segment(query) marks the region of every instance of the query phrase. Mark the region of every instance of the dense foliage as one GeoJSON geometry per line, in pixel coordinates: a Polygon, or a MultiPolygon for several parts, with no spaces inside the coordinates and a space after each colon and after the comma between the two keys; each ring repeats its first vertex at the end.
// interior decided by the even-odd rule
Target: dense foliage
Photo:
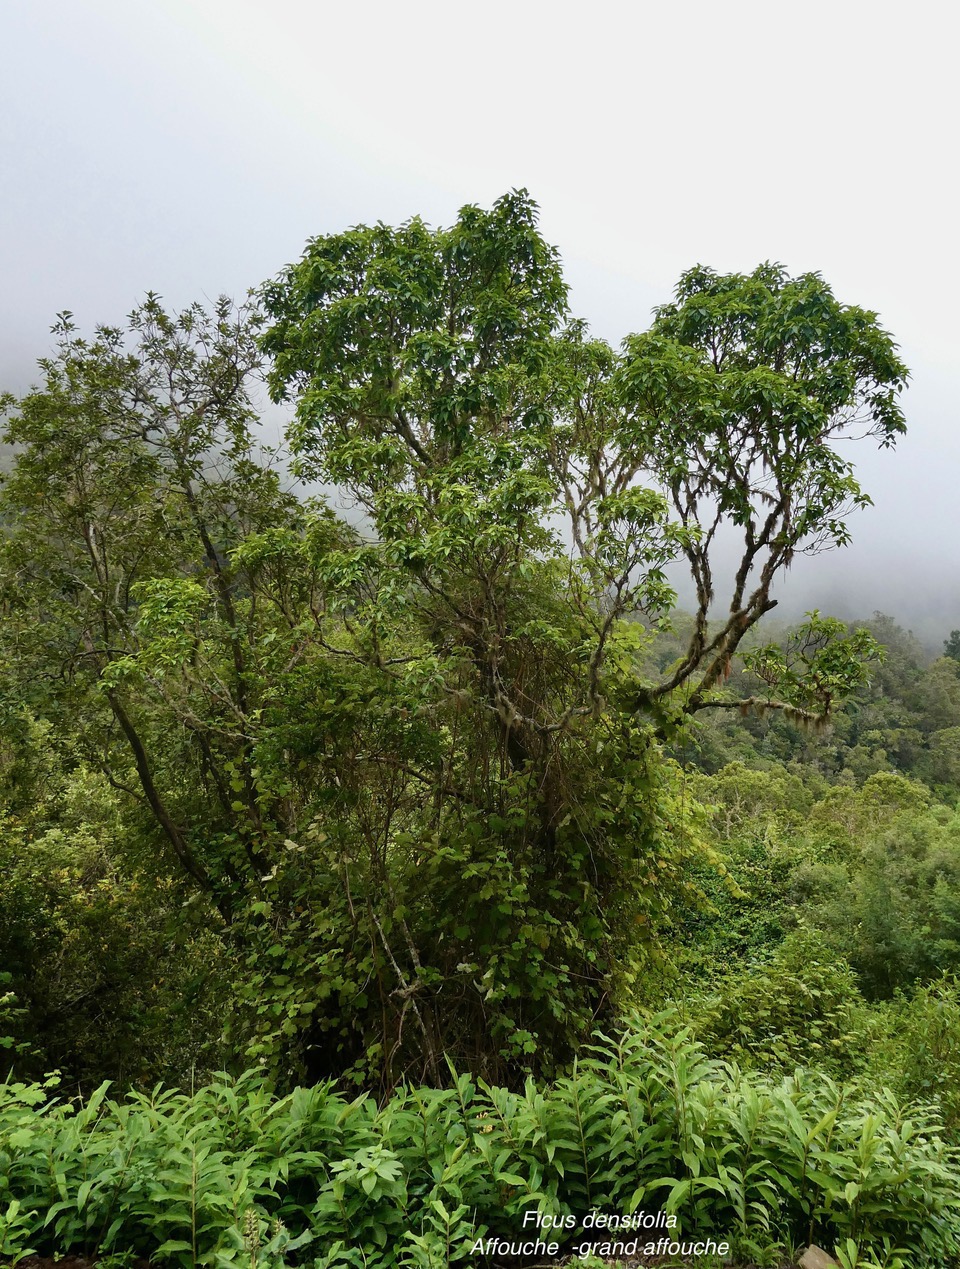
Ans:
{"type": "Polygon", "coordinates": [[[771,624],[774,584],[796,555],[845,544],[848,512],[869,502],[840,443],[857,437],[890,447],[905,427],[897,399],[907,373],[873,313],[838,302],[822,278],[764,265],[748,276],[691,269],[648,329],[613,349],[570,316],[558,253],[541,237],[530,198],[517,192],[438,231],[416,220],[319,238],[250,304],[171,314],[151,295],[126,322],[84,337],[64,314],[37,389],[4,405],[14,458],[0,490],[0,1036],[15,1084],[7,1084],[8,1247],[157,1249],[209,1263],[261,1246],[353,1264],[336,1239],[361,1232],[383,1263],[447,1264],[437,1247],[519,1211],[537,1190],[567,1208],[668,1193],[687,1221],[735,1231],[744,1256],[815,1235],[884,1257],[948,1254],[956,1163],[946,1145],[960,1134],[960,668],[954,631],[936,660],[886,616],[850,625],[814,612],[794,626],[771,624]],[[47,1105],[42,1080],[56,1068],[66,1092],[90,1095],[105,1078],[141,1092],[110,1107],[102,1137],[93,1111],[47,1105]],[[165,1233],[145,1215],[157,1184],[193,1209],[209,1159],[209,1224],[165,1233]],[[288,436],[296,475],[258,438],[255,402],[261,383],[296,410],[288,436]],[[582,1168],[563,1159],[571,1097],[595,1117],[582,1168]],[[839,1155],[815,1176],[796,1160],[836,1128],[839,1155]],[[297,1146],[288,1116],[354,1126],[297,1146]],[[621,1047],[584,1058],[598,1024],[612,1035],[639,1008],[621,1047]],[[66,1170],[41,1195],[32,1136],[66,1170]],[[682,1095],[661,1072],[682,1057],[691,1081],[682,1095]],[[253,1120],[281,1143],[269,1159],[249,1136],[253,1120]],[[341,1101],[327,1080],[380,1098],[341,1101]],[[677,1128],[688,1094],[703,1122],[677,1128]],[[401,1138],[416,1129],[425,1144],[414,1162],[401,1138]],[[148,1182],[149,1149],[173,1161],[148,1182]],[[307,497],[297,477],[323,482],[328,497],[307,497]],[[159,1081],[201,1093],[145,1093],[159,1081]]]}
{"type": "Polygon", "coordinates": [[[579,1218],[577,1228],[556,1235],[567,1248],[601,1236],[578,1228],[589,1211],[683,1213],[671,1239],[716,1231],[749,1258],[815,1240],[844,1246],[850,1264],[942,1265],[960,1250],[960,1154],[943,1143],[935,1117],[919,1109],[906,1115],[892,1095],[853,1099],[828,1079],[812,1073],[779,1080],[747,1075],[709,1058],[670,1017],[660,1017],[590,1051],[565,1079],[513,1093],[458,1075],[448,1090],[402,1089],[380,1107],[368,1096],[348,1102],[326,1083],[277,1099],[254,1077],[219,1080],[191,1096],[162,1090],[109,1102],[102,1088],[81,1108],[57,1100],[53,1088],[0,1086],[0,1138],[8,1147],[0,1193],[0,1231],[8,1250],[124,1248],[184,1265],[278,1264],[286,1254],[307,1255],[319,1269],[443,1268],[451,1264],[484,1265],[488,1257],[473,1248],[489,1234],[523,1235],[526,1210],[579,1218]]]}

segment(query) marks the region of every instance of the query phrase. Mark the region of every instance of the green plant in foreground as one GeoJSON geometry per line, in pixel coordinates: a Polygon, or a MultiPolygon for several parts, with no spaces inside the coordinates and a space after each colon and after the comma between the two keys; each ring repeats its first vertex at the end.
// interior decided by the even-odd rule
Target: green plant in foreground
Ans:
{"type": "Polygon", "coordinates": [[[661,1209],[678,1217],[675,1236],[728,1237],[740,1259],[771,1264],[780,1248],[815,1242],[879,1264],[942,1267],[960,1252],[960,1154],[944,1141],[936,1113],[920,1105],[904,1106],[888,1091],[864,1098],[812,1071],[777,1080],[710,1058],[672,1013],[635,1021],[616,1039],[600,1038],[565,1078],[512,1091],[457,1075],[448,1089],[399,1087],[381,1107],[367,1095],[348,1100],[327,1084],[276,1097],[257,1074],[219,1079],[189,1095],[168,1088],[111,1100],[105,1087],[85,1103],[61,1100],[51,1087],[0,1084],[0,1210],[7,1211],[6,1254],[132,1253],[186,1269],[255,1269],[309,1256],[322,1269],[434,1269],[478,1260],[470,1251],[478,1238],[520,1230],[529,1209],[583,1217],[591,1208],[619,1213],[661,1209]]]}
{"type": "Polygon", "coordinates": [[[0,1210],[0,1256],[14,1267],[24,1256],[33,1254],[34,1248],[26,1245],[32,1231],[36,1228],[38,1217],[37,1211],[22,1211],[19,1200],[13,1199],[8,1202],[5,1211],[0,1210]]]}

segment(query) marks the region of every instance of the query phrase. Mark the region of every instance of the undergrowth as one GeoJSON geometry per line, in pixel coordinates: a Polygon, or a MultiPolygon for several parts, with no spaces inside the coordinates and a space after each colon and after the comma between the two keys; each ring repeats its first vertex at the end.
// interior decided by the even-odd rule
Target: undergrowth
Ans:
{"type": "Polygon", "coordinates": [[[517,1236],[528,1208],[583,1217],[588,1211],[676,1213],[681,1233],[729,1238],[738,1256],[755,1261],[810,1241],[838,1250],[850,1265],[945,1266],[960,1253],[960,1153],[944,1141],[933,1109],[901,1106],[888,1091],[856,1100],[826,1076],[803,1071],[777,1081],[710,1058],[672,1014],[634,1024],[619,1040],[601,1038],[567,1077],[516,1093],[452,1073],[449,1089],[399,1088],[382,1107],[366,1094],[349,1101],[330,1082],[276,1097],[259,1074],[219,1078],[190,1095],[166,1087],[111,1100],[106,1084],[83,1104],[59,1098],[56,1083],[0,1085],[0,1259],[15,1263],[24,1254],[127,1253],[181,1266],[312,1264],[317,1269],[429,1269],[485,1262],[471,1247],[487,1235],[517,1236]]]}

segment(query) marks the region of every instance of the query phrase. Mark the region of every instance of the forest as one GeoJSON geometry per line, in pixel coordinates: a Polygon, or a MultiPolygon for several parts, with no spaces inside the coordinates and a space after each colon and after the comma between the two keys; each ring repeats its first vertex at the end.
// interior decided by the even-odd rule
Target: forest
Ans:
{"type": "Polygon", "coordinates": [[[571,314],[559,251],[543,238],[531,197],[515,190],[488,208],[465,206],[452,227],[364,225],[309,241],[302,258],[247,297],[171,311],[152,293],[119,325],[85,330],[64,312],[29,393],[0,398],[10,459],[0,487],[0,1264],[79,1254],[114,1269],[140,1264],[356,1269],[642,1264],[788,1266],[813,1244],[845,1269],[960,1265],[960,631],[927,648],[890,615],[778,617],[778,591],[795,558],[843,548],[869,495],[856,478],[858,451],[896,448],[908,370],[875,313],[839,302],[823,277],[767,263],[744,275],[691,267],[645,329],[614,348],[571,314]],[[269,397],[291,421],[277,443],[263,423],[269,397]]]}

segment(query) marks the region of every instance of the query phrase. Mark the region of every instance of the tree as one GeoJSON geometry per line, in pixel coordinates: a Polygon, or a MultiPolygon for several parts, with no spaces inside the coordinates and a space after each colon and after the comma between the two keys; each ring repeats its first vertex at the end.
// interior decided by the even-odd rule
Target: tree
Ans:
{"type": "MultiPolygon", "coordinates": [[[[415,818],[400,802],[377,824],[379,842],[408,841],[435,894],[479,918],[461,888],[428,873],[444,857],[472,880],[483,852],[496,851],[519,899],[501,908],[522,929],[535,908],[564,928],[562,974],[573,966],[589,990],[573,1012],[580,1020],[614,990],[619,913],[656,927],[683,877],[691,830],[669,801],[655,739],[705,707],[737,706],[719,691],[744,636],[773,605],[771,583],[796,554],[847,542],[846,512],[869,501],[833,444],[859,430],[890,446],[905,427],[896,398],[907,373],[873,314],[840,304],[816,274],[791,280],[780,267],[764,266],[748,277],[692,269],[646,335],[629,337],[619,354],[568,317],[559,257],[538,233],[535,206],[523,192],[507,195],[489,211],[467,206],[450,230],[431,230],[417,218],[395,230],[381,224],[319,239],[263,293],[273,394],[298,401],[294,441],[304,473],[338,484],[365,510],[373,537],[350,556],[365,602],[351,605],[350,638],[336,650],[385,682],[417,681],[418,709],[440,740],[431,771],[416,776],[433,794],[433,813],[415,818]],[[696,583],[698,607],[687,653],[659,682],[642,676],[644,627],[666,621],[676,600],[666,569],[684,559],[696,583]],[[744,544],[725,613],[715,620],[714,548],[721,524],[737,528],[744,544]],[[573,954],[574,934],[603,930],[596,944],[573,954]],[[567,515],[568,541],[556,526],[567,515]]],[[[821,719],[864,680],[877,647],[867,634],[814,615],[788,648],[753,651],[749,662],[764,687],[748,702],[821,719]]],[[[542,1036],[542,998],[531,981],[499,983],[493,974],[490,993],[515,991],[528,1008],[523,1022],[511,1016],[512,1034],[542,1036]]],[[[505,930],[462,959],[470,975],[524,945],[505,930]]],[[[418,968],[399,989],[430,996],[430,976],[418,968]]],[[[466,922],[444,935],[454,947],[471,946],[466,922]]]]}
{"type": "Polygon", "coordinates": [[[229,553],[245,532],[289,521],[296,503],[281,492],[275,473],[255,461],[248,379],[262,359],[253,338],[255,317],[222,301],[209,316],[198,305],[172,318],[152,295],[132,314],[127,328],[99,327],[92,342],[80,336],[67,313],[57,322],[57,355],[40,362],[45,384],[18,403],[5,437],[20,449],[3,489],[2,598],[9,635],[5,642],[7,727],[16,730],[24,703],[77,739],[84,758],[139,804],[162,835],[175,866],[229,913],[231,898],[224,879],[238,880],[238,868],[262,869],[263,816],[251,768],[249,723],[259,706],[257,674],[248,661],[251,629],[241,592],[248,583],[233,566],[229,553]],[[204,665],[194,631],[205,617],[214,659],[204,665]],[[219,816],[198,813],[196,788],[211,791],[219,816]],[[214,830],[233,839],[216,858],[210,858],[214,830]],[[204,686],[204,702],[182,690],[185,677],[204,686]],[[196,772],[196,784],[183,780],[184,770],[196,772]]]}
{"type": "Polygon", "coordinates": [[[557,1069],[655,959],[676,899],[693,888],[691,859],[705,856],[705,816],[660,744],[707,707],[774,707],[806,720],[824,719],[865,677],[875,643],[816,613],[786,647],[753,648],[748,660],[758,688],[747,702],[728,700],[722,686],[745,636],[772,606],[771,584],[795,553],[846,542],[845,511],[867,501],[833,442],[857,429],[891,445],[904,426],[895,397],[907,374],[873,315],[838,303],[821,279],[765,266],[747,278],[693,269],[648,332],[615,351],[570,318],[558,254],[539,234],[535,204],[521,191],[484,210],[468,206],[451,229],[377,225],[319,239],[260,296],[270,323],[261,340],[274,396],[296,396],[293,438],[302,473],[335,484],[364,511],[358,528],[319,504],[295,503],[253,459],[247,375],[258,364],[251,325],[164,315],[154,301],[127,337],[103,331],[89,347],[71,333],[9,429],[25,449],[5,490],[4,594],[11,620],[6,656],[12,678],[44,685],[30,697],[38,713],[69,725],[165,836],[168,861],[219,910],[239,963],[232,1033],[249,1058],[309,1077],[349,1070],[359,1079],[444,1078],[444,1056],[494,1079],[557,1069]],[[699,600],[685,653],[657,677],[646,672],[649,645],[677,603],[668,570],[686,562],[699,600]],[[738,530],[744,547],[725,610],[716,615],[715,542],[723,524],[738,530]]]}
{"type": "MultiPolygon", "coordinates": [[[[298,392],[297,442],[303,470],[346,486],[366,510],[392,561],[406,567],[453,613],[444,578],[469,576],[487,534],[518,542],[564,569],[579,612],[591,630],[584,698],[564,702],[561,715],[596,709],[607,641],[621,616],[662,618],[675,602],[663,569],[684,558],[697,589],[697,615],[686,654],[660,683],[638,683],[632,710],[659,716],[669,701],[688,714],[723,703],[715,695],[745,634],[775,605],[770,587],[797,552],[814,553],[849,541],[846,514],[870,502],[834,445],[859,431],[890,447],[905,427],[897,397],[908,373],[873,313],[840,304],[818,274],[790,279],[780,266],[763,265],[748,277],[695,268],[682,277],[674,303],[659,308],[651,331],[626,338],[619,354],[569,318],[558,256],[536,230],[536,207],[522,191],[502,198],[490,213],[468,206],[451,230],[432,231],[416,218],[396,231],[381,225],[314,240],[301,261],[263,292],[273,323],[263,343],[274,359],[271,381],[276,397],[298,392]],[[721,525],[737,530],[743,546],[723,618],[717,620],[714,548],[721,525]],[[480,534],[456,560],[448,532],[436,533],[453,504],[480,534]],[[566,513],[576,558],[571,562],[551,526],[557,513],[566,513]]],[[[871,641],[814,618],[788,657],[753,656],[769,684],[763,705],[825,715],[855,684],[871,641]]],[[[554,716],[529,717],[502,677],[493,614],[468,623],[459,614],[453,637],[489,666],[490,704],[512,736],[556,727],[554,716]]]]}

